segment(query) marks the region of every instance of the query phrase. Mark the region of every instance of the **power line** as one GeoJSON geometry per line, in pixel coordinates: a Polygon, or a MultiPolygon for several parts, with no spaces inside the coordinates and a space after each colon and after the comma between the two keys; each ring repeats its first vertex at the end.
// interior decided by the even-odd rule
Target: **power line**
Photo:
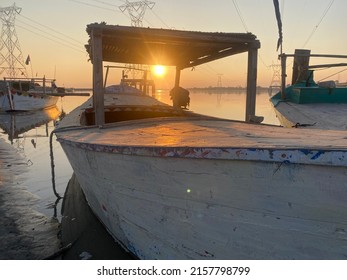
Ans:
{"type": "Polygon", "coordinates": [[[248,28],[243,18],[240,10],[236,1],[237,0],[233,0],[233,3],[235,8],[242,23],[247,33],[248,31],[249,33],[248,28]]]}
{"type": "Polygon", "coordinates": [[[170,28],[170,26],[169,26],[155,13],[153,9],[151,9],[151,11],[164,25],[168,28],[170,28]]]}
{"type": "MultiPolygon", "coordinates": [[[[237,3],[236,0],[233,0],[233,3],[239,17],[241,21],[246,32],[250,32],[248,30],[248,28],[244,19],[241,12],[240,8],[239,8],[237,3]]],[[[263,65],[267,67],[272,67],[270,66],[269,66],[265,63],[260,54],[259,52],[258,57],[263,64],[263,65]]],[[[284,4],[283,5],[284,7],[284,4]]]]}
{"type": "Polygon", "coordinates": [[[102,4],[107,5],[114,7],[118,7],[118,5],[115,5],[104,1],[98,0],[94,0],[94,1],[102,4]]]}
{"type": "MultiPolygon", "coordinates": [[[[78,42],[78,46],[76,43],[72,43],[53,34],[47,32],[34,26],[20,20],[17,21],[21,23],[22,23],[26,26],[25,27],[17,25],[20,26],[18,27],[31,31],[27,28],[30,27],[42,33],[47,35],[49,37],[44,37],[46,38],[50,37],[49,36],[59,40],[60,41],[54,41],[60,43],[61,43],[61,41],[66,43],[63,45],[71,45],[71,47],[80,48],[84,45],[83,44],[78,42]]],[[[32,32],[34,33],[41,36],[39,33],[32,32]]]]}
{"type": "Polygon", "coordinates": [[[318,23],[314,27],[311,33],[306,41],[303,46],[303,48],[305,47],[316,31],[326,15],[330,9],[332,5],[334,2],[334,0],[332,0],[328,5],[326,9],[324,11],[318,23]]]}
{"type": "Polygon", "coordinates": [[[39,36],[54,42],[59,44],[62,45],[63,45],[72,49],[79,52],[85,53],[85,51],[81,49],[77,49],[76,47],[71,47],[73,46],[64,43],[60,41],[53,39],[31,30],[23,26],[19,25],[16,25],[20,28],[28,31],[39,36]]]}
{"type": "Polygon", "coordinates": [[[320,82],[321,81],[329,78],[336,75],[345,71],[347,71],[347,67],[346,69],[344,69],[335,73],[328,76],[319,80],[318,82],[320,82]]]}
{"type": "MultiPolygon", "coordinates": [[[[69,0],[69,1],[77,3],[83,5],[95,8],[106,10],[111,12],[115,12],[118,13],[123,14],[127,17],[129,18],[131,17],[127,15],[123,13],[122,13],[116,9],[112,9],[96,5],[88,3],[82,1],[74,0],[69,0]]],[[[105,5],[109,5],[117,7],[119,6],[113,5],[104,1],[101,1],[93,0],[100,3],[103,3],[105,5]]]]}
{"type": "Polygon", "coordinates": [[[68,39],[73,41],[79,44],[83,45],[83,43],[78,41],[74,38],[67,35],[63,33],[53,29],[54,28],[49,27],[46,25],[44,25],[34,20],[22,15],[19,15],[22,17],[38,25],[54,32],[63,36],[64,37],[68,38],[68,39]]]}
{"type": "Polygon", "coordinates": [[[270,68],[271,66],[272,65],[267,65],[260,54],[261,53],[258,53],[258,57],[261,62],[266,68],[270,68]]]}
{"type": "MultiPolygon", "coordinates": [[[[81,1],[75,0],[68,0],[72,2],[73,2],[87,6],[88,6],[100,9],[111,11],[111,9],[107,8],[92,4],[81,1]]],[[[113,11],[115,11],[114,9],[113,11]]]]}

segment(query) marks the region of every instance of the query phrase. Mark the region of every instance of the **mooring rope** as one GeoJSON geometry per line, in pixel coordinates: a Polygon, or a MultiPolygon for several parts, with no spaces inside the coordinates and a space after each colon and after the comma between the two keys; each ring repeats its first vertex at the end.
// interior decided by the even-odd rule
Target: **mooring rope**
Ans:
{"type": "Polygon", "coordinates": [[[76,130],[87,129],[91,129],[97,127],[95,126],[90,126],[86,127],[82,126],[68,126],[70,127],[65,127],[54,129],[50,134],[49,140],[50,152],[51,169],[52,185],[53,191],[56,197],[59,199],[64,198],[57,192],[56,188],[55,177],[55,165],[54,161],[53,144],[53,135],[58,132],[62,132],[76,130]]]}
{"type": "Polygon", "coordinates": [[[53,191],[55,195],[58,199],[61,199],[63,197],[56,191],[55,176],[55,166],[54,162],[53,145],[53,136],[56,131],[57,130],[53,130],[50,134],[49,142],[50,148],[50,153],[51,167],[51,171],[52,183],[53,191]]]}

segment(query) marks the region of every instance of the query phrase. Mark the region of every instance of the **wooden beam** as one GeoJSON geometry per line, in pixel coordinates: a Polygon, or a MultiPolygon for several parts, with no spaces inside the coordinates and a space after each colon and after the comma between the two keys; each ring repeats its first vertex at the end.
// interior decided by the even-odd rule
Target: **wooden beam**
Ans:
{"type": "Polygon", "coordinates": [[[92,39],[93,71],[93,105],[95,112],[95,125],[101,126],[105,124],[104,107],[104,98],[103,75],[103,68],[102,45],[102,36],[97,31],[93,30],[91,38],[92,39]]]}
{"type": "Polygon", "coordinates": [[[202,58],[192,59],[191,60],[187,59],[187,62],[182,64],[182,69],[184,68],[188,68],[196,66],[220,59],[225,57],[230,56],[237,54],[246,52],[248,50],[247,46],[243,47],[234,47],[227,50],[221,52],[219,51],[215,53],[211,53],[202,58]]]}
{"type": "Polygon", "coordinates": [[[181,67],[180,69],[177,65],[176,69],[175,82],[175,87],[179,87],[180,81],[181,67]]]}
{"type": "Polygon", "coordinates": [[[248,62],[247,83],[246,109],[245,120],[246,121],[248,122],[255,118],[256,96],[257,74],[257,66],[258,48],[254,47],[251,47],[248,52],[248,62]]]}
{"type": "MultiPolygon", "coordinates": [[[[326,54],[310,54],[310,57],[317,57],[334,58],[347,58],[347,55],[342,55],[326,54]]],[[[296,54],[284,54],[288,57],[290,57],[299,56],[297,57],[304,56],[308,56],[305,54],[300,54],[294,53],[296,54]]]]}
{"type": "Polygon", "coordinates": [[[343,67],[347,66],[347,63],[337,63],[335,64],[329,64],[313,65],[309,65],[308,68],[309,69],[323,68],[338,67],[343,67]]]}

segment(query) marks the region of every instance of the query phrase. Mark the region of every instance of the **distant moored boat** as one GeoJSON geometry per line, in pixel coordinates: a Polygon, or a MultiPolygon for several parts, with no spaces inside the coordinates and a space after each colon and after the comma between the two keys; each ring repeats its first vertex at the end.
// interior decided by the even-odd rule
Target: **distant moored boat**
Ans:
{"type": "Polygon", "coordinates": [[[0,81],[0,111],[6,112],[7,111],[29,111],[40,110],[48,108],[55,106],[59,98],[58,96],[52,96],[59,93],[59,89],[56,85],[54,79],[38,78],[3,78],[5,79],[0,81]]]}

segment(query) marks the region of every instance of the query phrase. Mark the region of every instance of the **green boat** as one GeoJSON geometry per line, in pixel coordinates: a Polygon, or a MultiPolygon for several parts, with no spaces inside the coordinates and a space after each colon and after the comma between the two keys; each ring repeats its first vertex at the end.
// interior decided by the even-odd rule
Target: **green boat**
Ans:
{"type": "Polygon", "coordinates": [[[320,83],[314,82],[314,69],[325,67],[346,66],[345,63],[322,65],[309,65],[309,58],[313,56],[318,57],[325,57],[346,58],[347,56],[337,55],[312,55],[309,50],[296,50],[294,55],[281,55],[282,67],[282,89],[269,99],[274,107],[277,116],[281,124],[286,127],[305,127],[321,129],[343,130],[347,130],[347,87],[340,87],[333,81],[327,81],[320,83]],[[285,87],[285,79],[286,75],[285,71],[286,57],[294,56],[292,85],[285,87]]]}

